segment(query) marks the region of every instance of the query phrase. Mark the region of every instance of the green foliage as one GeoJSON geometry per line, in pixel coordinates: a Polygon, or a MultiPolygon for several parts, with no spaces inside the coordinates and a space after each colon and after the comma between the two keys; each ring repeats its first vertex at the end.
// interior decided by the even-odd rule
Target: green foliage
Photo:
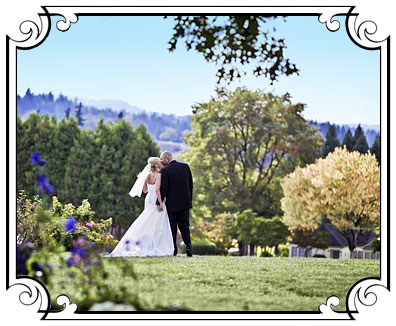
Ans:
{"type": "MultiPolygon", "coordinates": [[[[57,295],[67,294],[78,307],[78,311],[84,311],[89,309],[93,304],[107,301],[132,305],[133,308],[140,309],[141,303],[139,299],[135,288],[128,288],[122,283],[115,286],[113,282],[107,282],[111,276],[110,272],[111,268],[104,262],[102,249],[81,238],[77,241],[74,241],[73,248],[83,251],[83,254],[66,252],[64,246],[58,245],[52,248],[46,247],[34,250],[26,262],[27,275],[31,276],[43,282],[49,290],[51,294],[51,308],[54,310],[61,309],[56,302],[57,295]]],[[[121,258],[112,259],[112,268],[117,270],[118,279],[129,280],[136,280],[136,275],[132,264],[125,259],[121,258]]]]}
{"type": "Polygon", "coordinates": [[[178,40],[184,40],[188,51],[192,49],[203,55],[206,61],[215,63],[221,67],[217,70],[218,84],[222,79],[230,83],[236,78],[240,78],[242,74],[247,74],[234,65],[235,62],[241,65],[256,63],[256,69],[252,70],[255,76],[259,76],[263,75],[270,78],[271,84],[282,74],[289,75],[297,73],[298,75],[298,70],[284,54],[285,44],[284,39],[276,39],[270,35],[269,31],[263,31],[264,26],[275,17],[265,16],[236,16],[178,16],[174,17],[175,22],[173,35],[169,42],[169,52],[175,51],[178,40]]]}
{"type": "Polygon", "coordinates": [[[235,220],[235,215],[228,213],[222,213],[213,218],[209,217],[205,217],[201,219],[195,223],[193,229],[196,227],[201,237],[203,237],[211,242],[215,243],[217,250],[221,253],[225,255],[232,246],[233,240],[236,236],[233,225],[235,220]]]}
{"type": "Polygon", "coordinates": [[[160,140],[169,141],[174,141],[174,142],[178,141],[179,137],[178,132],[173,128],[168,127],[160,134],[159,138],[160,140]]]}
{"type": "Polygon", "coordinates": [[[360,125],[360,123],[355,131],[353,139],[354,143],[353,150],[356,151],[361,152],[359,153],[364,154],[368,152],[368,145],[367,140],[364,134],[364,132],[360,125]]]}
{"type": "Polygon", "coordinates": [[[33,200],[28,199],[22,191],[17,199],[17,235],[20,242],[32,242],[36,248],[54,248],[59,245],[64,246],[67,251],[71,249],[73,241],[83,237],[96,244],[100,248],[108,248],[112,249],[116,246],[118,242],[108,231],[112,224],[112,219],[94,221],[94,213],[91,209],[88,200],[84,199],[80,206],[76,208],[71,203],[62,205],[54,195],[51,210],[44,210],[42,207],[42,202],[40,198],[36,196],[33,200]],[[65,227],[66,220],[71,216],[74,216],[77,222],[76,230],[72,233],[66,232],[65,227]]]}
{"type": "Polygon", "coordinates": [[[330,152],[334,151],[335,148],[340,146],[340,143],[338,139],[336,134],[335,125],[333,124],[334,125],[330,125],[328,132],[327,132],[325,141],[323,147],[323,152],[322,157],[326,157],[330,152]]]}
{"type": "Polygon", "coordinates": [[[34,196],[32,200],[28,198],[23,190],[19,192],[17,199],[17,239],[19,243],[30,242],[35,242],[39,236],[40,226],[37,222],[43,214],[42,203],[42,199],[39,198],[39,196],[34,196]]]}
{"type": "Polygon", "coordinates": [[[354,146],[354,140],[351,132],[349,128],[345,134],[342,145],[343,148],[345,146],[348,151],[352,151],[354,146]]]}
{"type": "MultiPolygon", "coordinates": [[[[314,247],[315,248],[323,249],[327,249],[329,245],[330,241],[329,234],[326,232],[318,229],[314,231],[302,229],[294,229],[291,237],[294,243],[301,247],[310,248],[314,247]]],[[[308,250],[306,250],[304,254],[308,254],[308,250]]]]}
{"type": "MultiPolygon", "coordinates": [[[[81,130],[74,118],[58,121],[54,118],[31,114],[24,123],[18,117],[17,124],[17,191],[24,190],[25,195],[31,199],[37,192],[37,183],[38,167],[31,164],[30,156],[33,151],[41,153],[46,160],[44,171],[55,188],[55,195],[63,202],[71,203],[75,206],[80,205],[81,201],[88,198],[96,214],[95,219],[112,216],[114,225],[129,226],[143,209],[143,200],[139,198],[131,198],[128,194],[135,180],[138,173],[146,164],[147,157],[159,155],[159,150],[156,144],[148,134],[146,129],[143,125],[135,129],[126,121],[120,120],[114,124],[104,124],[103,120],[99,121],[96,131],[81,130]]],[[[47,198],[43,198],[45,206],[51,205],[47,198]]]]}
{"type": "Polygon", "coordinates": [[[287,227],[278,216],[271,218],[258,217],[256,213],[249,209],[237,214],[235,229],[238,236],[238,240],[263,247],[271,247],[286,243],[289,232],[287,227]]]}
{"type": "Polygon", "coordinates": [[[82,108],[82,104],[81,101],[77,107],[76,105],[76,111],[75,109],[76,114],[76,118],[77,120],[78,126],[82,127],[84,126],[84,122],[85,120],[83,116],[82,108]]]}
{"type": "MultiPolygon", "coordinates": [[[[215,255],[219,254],[219,252],[216,247],[216,244],[215,244],[204,239],[194,239],[196,240],[192,240],[192,249],[194,254],[197,255],[215,255]]],[[[185,253],[185,247],[184,243],[181,247],[182,254],[183,253],[185,253]]]]}
{"type": "Polygon", "coordinates": [[[276,180],[279,176],[276,171],[281,171],[282,164],[288,160],[295,160],[299,163],[303,156],[313,152],[320,147],[321,137],[306,122],[302,116],[303,104],[291,104],[289,95],[277,96],[259,91],[255,92],[239,88],[232,92],[228,92],[223,89],[217,89],[217,96],[208,102],[197,105],[194,109],[194,115],[192,119],[192,131],[187,133],[185,141],[191,148],[181,156],[190,164],[194,175],[194,199],[195,205],[194,212],[199,216],[209,216],[204,212],[210,210],[210,217],[225,212],[235,213],[250,208],[264,216],[273,216],[280,212],[279,202],[280,187],[276,180]]]}
{"type": "Polygon", "coordinates": [[[381,145],[380,136],[377,136],[370,150],[370,152],[374,154],[379,164],[381,164],[381,145]]]}
{"type": "Polygon", "coordinates": [[[379,226],[375,228],[374,232],[376,233],[377,237],[376,237],[371,241],[370,245],[372,246],[374,254],[376,252],[380,252],[381,250],[380,230],[380,226],[379,226]]]}
{"type": "MultiPolygon", "coordinates": [[[[30,198],[37,194],[37,183],[38,167],[31,164],[30,156],[33,151],[40,153],[47,160],[44,168],[44,173],[46,173],[53,170],[55,161],[51,158],[57,150],[55,146],[54,135],[56,128],[56,119],[48,116],[41,116],[33,112],[23,124],[17,121],[17,193],[21,190],[25,190],[25,194],[30,198]]],[[[51,182],[57,182],[57,175],[53,175],[55,181],[52,181],[52,174],[49,178],[51,182]]]]}

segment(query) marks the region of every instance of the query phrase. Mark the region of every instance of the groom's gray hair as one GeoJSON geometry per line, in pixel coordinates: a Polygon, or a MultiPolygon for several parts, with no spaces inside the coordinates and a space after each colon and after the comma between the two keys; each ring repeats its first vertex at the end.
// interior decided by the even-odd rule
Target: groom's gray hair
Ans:
{"type": "Polygon", "coordinates": [[[171,152],[169,151],[163,151],[161,154],[161,158],[167,158],[170,162],[173,158],[173,156],[171,152]]]}

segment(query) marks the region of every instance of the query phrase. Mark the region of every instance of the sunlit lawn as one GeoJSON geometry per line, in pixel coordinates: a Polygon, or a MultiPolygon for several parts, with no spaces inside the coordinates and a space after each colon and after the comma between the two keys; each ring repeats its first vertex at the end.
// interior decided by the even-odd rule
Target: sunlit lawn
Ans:
{"type": "MultiPolygon", "coordinates": [[[[119,287],[124,286],[137,292],[145,310],[152,310],[161,307],[168,307],[175,306],[190,310],[223,311],[253,310],[258,311],[317,311],[320,304],[325,302],[330,295],[337,295],[341,300],[341,306],[336,310],[345,310],[345,299],[348,291],[355,282],[366,277],[379,277],[380,269],[379,261],[363,260],[344,260],[301,258],[226,257],[220,256],[196,256],[189,258],[183,256],[174,257],[138,258],[128,258],[137,276],[137,280],[123,277],[115,262],[114,258],[106,258],[106,264],[111,276],[105,281],[110,283],[116,292],[119,287]]],[[[73,300],[73,294],[77,290],[69,279],[65,292],[73,300]]],[[[61,293],[51,293],[56,296],[61,293]]]]}

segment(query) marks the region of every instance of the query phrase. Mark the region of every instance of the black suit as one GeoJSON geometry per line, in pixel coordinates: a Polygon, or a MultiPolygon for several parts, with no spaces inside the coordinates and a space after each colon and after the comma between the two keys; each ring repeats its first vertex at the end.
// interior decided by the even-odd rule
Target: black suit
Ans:
{"type": "Polygon", "coordinates": [[[162,201],[166,198],[165,203],[169,218],[174,244],[175,251],[177,248],[176,242],[177,230],[178,226],[186,246],[186,250],[191,250],[191,243],[189,225],[189,209],[192,208],[193,181],[191,171],[188,164],[173,160],[161,170],[161,187],[160,189],[162,201]]]}

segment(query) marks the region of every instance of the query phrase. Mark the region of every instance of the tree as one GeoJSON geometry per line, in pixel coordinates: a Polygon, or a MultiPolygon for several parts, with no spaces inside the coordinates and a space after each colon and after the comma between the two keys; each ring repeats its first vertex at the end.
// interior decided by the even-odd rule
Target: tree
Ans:
{"type": "Polygon", "coordinates": [[[147,163],[147,158],[151,156],[159,156],[159,149],[155,143],[147,133],[144,126],[134,129],[125,120],[120,120],[113,124],[104,124],[104,120],[100,120],[95,131],[94,141],[96,148],[96,155],[91,167],[93,175],[88,192],[90,195],[91,205],[100,217],[113,217],[113,230],[118,238],[122,233],[122,228],[128,227],[133,220],[140,214],[143,208],[144,201],[140,198],[131,198],[128,193],[136,179],[137,174],[142,170],[147,163]]]}
{"type": "Polygon", "coordinates": [[[124,115],[124,112],[122,111],[121,110],[118,114],[117,118],[119,119],[123,119],[124,115]]]}
{"type": "Polygon", "coordinates": [[[329,236],[326,232],[319,229],[313,231],[308,229],[294,229],[291,237],[294,243],[301,247],[306,248],[305,256],[307,256],[310,248],[327,249],[329,245],[330,241],[329,236]]]}
{"type": "Polygon", "coordinates": [[[365,138],[364,132],[360,125],[360,123],[355,131],[353,139],[354,143],[353,150],[362,153],[362,154],[367,153],[368,149],[369,149],[366,137],[365,138]]]}
{"type": "Polygon", "coordinates": [[[285,223],[292,229],[303,229],[314,230],[319,227],[323,217],[327,217],[346,239],[351,253],[356,247],[358,238],[362,234],[373,231],[380,221],[380,172],[378,164],[372,153],[362,154],[356,151],[350,153],[344,148],[336,148],[334,152],[329,154],[325,159],[318,159],[316,163],[309,165],[304,168],[298,168],[292,173],[284,178],[282,185],[284,196],[281,201],[285,223]]]}
{"type": "Polygon", "coordinates": [[[348,129],[344,136],[342,145],[343,147],[345,146],[348,151],[352,151],[355,143],[351,132],[350,129],[348,129]]]}
{"type": "Polygon", "coordinates": [[[320,147],[321,137],[309,126],[301,115],[304,104],[290,104],[290,95],[280,96],[275,96],[270,93],[266,94],[260,91],[253,92],[245,89],[238,88],[233,92],[227,92],[223,90],[217,90],[217,97],[194,107],[194,114],[192,118],[192,131],[186,134],[185,143],[190,146],[189,150],[183,154],[182,158],[188,162],[194,172],[194,200],[197,208],[194,212],[200,216],[199,209],[203,210],[209,208],[213,216],[225,212],[233,213],[251,208],[260,215],[269,217],[275,215],[273,210],[270,190],[283,161],[287,159],[298,159],[305,154],[320,147]]]}
{"type": "Polygon", "coordinates": [[[16,174],[17,188],[16,190],[18,195],[20,190],[26,189],[27,184],[26,183],[25,173],[28,169],[30,164],[28,154],[25,150],[25,140],[26,142],[25,133],[26,128],[21,119],[20,116],[17,116],[17,120],[16,133],[17,133],[16,142],[17,147],[16,152],[16,174]]]}
{"type": "MultiPolygon", "coordinates": [[[[57,190],[57,194],[60,199],[63,200],[61,193],[63,193],[67,163],[72,148],[80,135],[80,129],[75,118],[67,119],[63,119],[59,121],[53,134],[53,142],[54,150],[48,158],[48,174],[52,183],[57,190]]],[[[79,201],[74,201],[75,205],[81,204],[81,200],[79,201]]],[[[89,147],[85,148],[89,153],[89,147]]]]}
{"type": "Polygon", "coordinates": [[[204,56],[205,60],[209,62],[213,62],[220,67],[217,72],[218,84],[222,79],[230,83],[236,78],[240,78],[242,74],[246,74],[246,72],[241,70],[236,66],[247,64],[257,66],[253,71],[254,76],[259,76],[263,75],[270,78],[271,84],[282,74],[289,75],[298,74],[298,70],[285,55],[284,50],[286,46],[283,39],[276,39],[267,31],[263,31],[264,26],[277,17],[263,16],[175,16],[174,32],[169,42],[169,51],[173,52],[176,48],[178,41],[184,39],[187,50],[193,49],[204,56]]]}
{"type": "Polygon", "coordinates": [[[209,217],[203,218],[197,226],[200,234],[204,237],[211,242],[215,243],[217,248],[220,253],[226,254],[231,247],[233,239],[237,237],[237,236],[233,229],[233,223],[236,217],[234,214],[225,213],[217,215],[215,218],[209,217]]]}
{"type": "Polygon", "coordinates": [[[82,104],[81,101],[77,107],[76,105],[76,115],[77,121],[79,126],[82,127],[84,126],[84,121],[85,119],[83,117],[82,108],[82,104]]]}
{"type": "MultiPolygon", "coordinates": [[[[65,164],[65,170],[63,186],[60,190],[59,197],[62,202],[71,203],[76,207],[81,203],[83,199],[89,199],[91,202],[93,195],[100,189],[97,189],[95,193],[91,187],[96,171],[94,171],[93,166],[98,157],[98,150],[95,143],[94,135],[93,131],[81,130],[79,137],[74,139],[73,145],[67,158],[65,164]]],[[[105,216],[101,215],[100,217],[104,218],[105,216]]],[[[92,209],[96,210],[96,207],[92,209]]]]}
{"type": "Polygon", "coordinates": [[[333,124],[332,126],[331,124],[328,130],[323,148],[323,157],[325,157],[337,147],[341,146],[337,137],[336,132],[335,125],[333,124]]]}
{"type": "Polygon", "coordinates": [[[168,127],[160,134],[159,139],[162,140],[167,141],[171,141],[175,142],[179,140],[179,138],[180,138],[178,133],[174,128],[168,127]]]}
{"type": "Polygon", "coordinates": [[[379,164],[381,163],[381,147],[380,136],[377,136],[375,139],[373,144],[370,150],[370,152],[374,154],[379,164]]]}
{"type": "Polygon", "coordinates": [[[70,107],[68,107],[65,111],[65,118],[68,119],[69,119],[71,111],[70,107]]]}
{"type": "Polygon", "coordinates": [[[250,244],[250,255],[254,255],[256,246],[269,247],[277,247],[281,244],[286,243],[289,232],[288,228],[278,216],[271,218],[258,217],[257,214],[250,209],[248,209],[236,214],[236,218],[234,223],[234,227],[238,240],[250,244]]]}
{"type": "MultiPolygon", "coordinates": [[[[36,113],[31,113],[22,125],[17,123],[17,165],[18,163],[17,172],[17,190],[24,190],[27,197],[32,198],[37,192],[37,170],[31,163],[30,157],[33,152],[38,152],[45,160],[45,169],[47,174],[54,162],[51,158],[53,153],[57,151],[54,141],[54,135],[56,128],[56,118],[51,118],[47,115],[41,116],[36,113]]],[[[54,175],[48,173],[48,177],[51,182],[54,175]]]]}

